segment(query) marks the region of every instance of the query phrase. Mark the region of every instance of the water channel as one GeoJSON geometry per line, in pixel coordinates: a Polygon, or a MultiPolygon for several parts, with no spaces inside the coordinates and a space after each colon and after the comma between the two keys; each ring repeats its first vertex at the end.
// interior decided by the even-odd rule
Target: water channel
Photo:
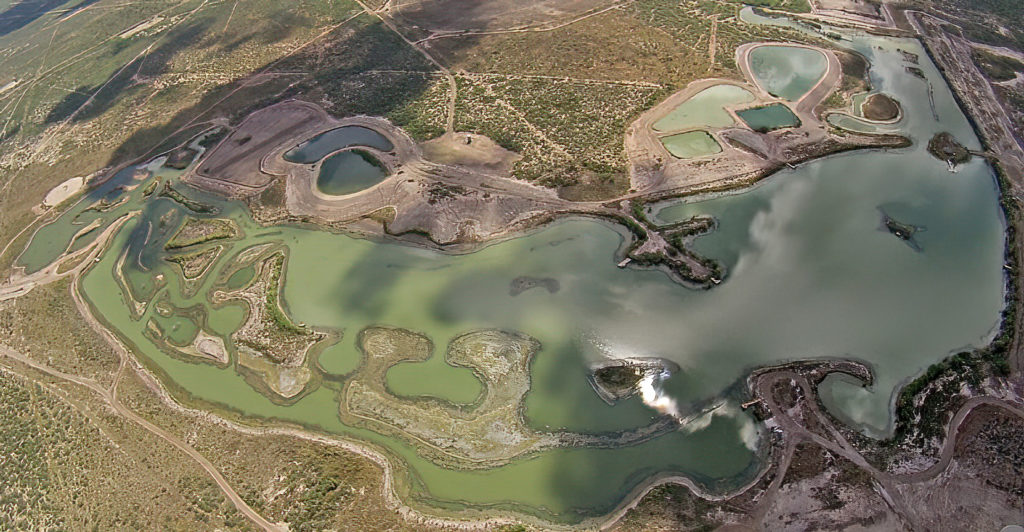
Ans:
{"type": "MultiPolygon", "coordinates": [[[[82,278],[81,290],[99,318],[135,349],[140,359],[163,379],[178,400],[257,423],[284,422],[354,439],[386,453],[397,463],[396,488],[406,502],[439,514],[468,509],[513,510],[564,523],[612,510],[630,490],[655,475],[684,474],[715,491],[738,485],[758,470],[759,428],[738,406],[737,385],[751,368],[784,360],[851,356],[872,364],[878,380],[870,389],[837,380],[826,381],[822,394],[831,409],[877,436],[890,431],[892,390],[953,350],[985,344],[996,325],[1003,300],[1003,228],[992,171],[980,158],[951,174],[923,148],[934,131],[947,130],[972,149],[979,144],[935,67],[920,53],[925,81],[906,74],[900,49],[921,52],[916,41],[857,36],[848,44],[871,60],[872,84],[905,104],[901,131],[916,141],[912,148],[886,152],[857,152],[823,159],[777,174],[746,193],[667,204],[656,213],[665,222],[708,213],[719,219],[719,229],[696,242],[696,249],[728,266],[726,281],[708,292],[685,289],[660,272],[616,268],[615,255],[625,237],[619,229],[593,220],[564,220],[518,238],[460,256],[295,227],[258,227],[241,206],[174,184],[189,197],[213,205],[238,224],[244,236],[231,242],[193,296],[184,295],[179,274],[164,260],[162,245],[186,215],[201,216],[158,194],[144,197],[149,181],[134,182],[129,168],[38,233],[18,262],[30,270],[41,268],[64,250],[74,233],[96,218],[108,223],[129,210],[143,211],[118,234],[111,250],[82,278]],[[547,450],[500,467],[470,471],[446,469],[425,458],[405,442],[340,422],[338,387],[362,359],[354,341],[364,327],[383,324],[421,332],[433,339],[435,356],[426,362],[400,364],[387,373],[387,386],[396,395],[472,403],[482,387],[470,370],[447,365],[442,357],[447,342],[459,334],[486,327],[522,331],[543,344],[532,366],[532,389],[526,397],[525,415],[532,428],[596,433],[645,426],[656,414],[636,398],[609,407],[590,389],[586,377],[589,364],[609,357],[656,356],[674,360],[683,369],[663,384],[683,415],[717,402],[723,406],[649,442],[622,448],[547,450]],[[200,328],[225,338],[244,321],[245,309],[235,305],[212,308],[206,295],[218,273],[244,248],[263,243],[283,243],[289,250],[283,301],[294,320],[343,332],[341,340],[318,355],[323,374],[297,401],[272,401],[245,381],[234,368],[184,360],[161,351],[144,333],[147,319],[159,321],[183,343],[200,328]],[[127,300],[163,296],[175,308],[203,307],[202,319],[161,316],[153,304],[137,319],[127,300]],[[880,211],[927,229],[918,236],[921,250],[916,252],[881,228],[880,211]],[[509,284],[521,276],[557,279],[559,291],[533,289],[512,296],[509,284]],[[104,195],[128,200],[104,213],[85,209],[104,195]],[[127,290],[113,273],[124,255],[127,290]],[[927,94],[929,82],[934,91],[936,121],[927,94]]],[[[320,137],[288,153],[296,162],[315,162],[340,148],[320,137]]],[[[343,138],[341,144],[381,147],[373,136],[359,131],[360,139],[343,138]]],[[[162,168],[154,178],[175,179],[175,173],[162,168]]],[[[243,286],[250,271],[228,282],[243,286]]]]}

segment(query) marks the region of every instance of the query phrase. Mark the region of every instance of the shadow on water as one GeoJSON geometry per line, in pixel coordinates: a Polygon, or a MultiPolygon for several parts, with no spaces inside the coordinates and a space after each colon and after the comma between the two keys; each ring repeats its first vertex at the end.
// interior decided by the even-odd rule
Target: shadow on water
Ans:
{"type": "Polygon", "coordinates": [[[369,323],[377,323],[385,316],[390,299],[390,287],[400,279],[405,272],[396,264],[392,262],[392,258],[386,246],[375,246],[346,271],[345,277],[337,279],[337,285],[332,291],[340,296],[342,309],[358,307],[369,323]]]}
{"type": "MultiPolygon", "coordinates": [[[[204,120],[225,116],[235,125],[251,111],[295,97],[319,103],[327,101],[328,111],[339,118],[358,114],[389,116],[401,127],[403,115],[392,116],[420,96],[435,82],[434,66],[378,21],[364,16],[341,26],[323,38],[322,45],[307,47],[295,54],[256,69],[254,74],[269,69],[274,72],[310,72],[296,81],[296,76],[277,76],[252,84],[250,75],[209,90],[198,103],[171,116],[165,122],[136,132],[113,153],[111,166],[173,148],[199,133],[204,120]],[[418,73],[388,74],[373,71],[383,69],[418,73]]],[[[609,452],[566,453],[566,460],[553,460],[547,474],[531,478],[522,489],[539,489],[565,499],[550,501],[553,507],[578,507],[586,514],[593,512],[586,494],[601,491],[590,488],[603,482],[623,483],[622,479],[605,480],[604,473],[610,468],[629,469],[629,464],[609,463],[609,452]]],[[[86,120],[109,110],[118,98],[131,93],[133,72],[155,75],[165,71],[171,59],[207,31],[205,26],[196,24],[178,31],[148,57],[112,78],[99,97],[80,110],[74,120],[86,120]]],[[[548,382],[538,383],[551,391],[552,400],[564,402],[560,407],[570,409],[569,417],[581,420],[580,425],[600,425],[600,419],[610,411],[597,399],[581,401],[587,385],[578,346],[545,346],[544,357],[572,358],[567,364],[581,366],[567,375],[550,374],[548,382]],[[574,380],[569,386],[557,381],[558,377],[574,380]]],[[[367,254],[352,270],[356,275],[342,282],[360,282],[358,286],[344,286],[345,305],[359,306],[368,317],[383,315],[385,301],[375,296],[379,287],[387,285],[403,273],[380,264],[390,256],[384,247],[367,254]]],[[[160,218],[153,200],[146,203],[138,227],[160,218]]],[[[90,200],[97,201],[118,184],[116,178],[87,193],[90,200]]],[[[70,116],[79,107],[69,100],[52,113],[51,119],[70,116]]],[[[645,471],[625,479],[623,490],[629,490],[652,472],[645,471]]],[[[223,46],[229,50],[241,44],[236,36],[224,43],[203,41],[204,46],[223,46]]],[[[621,500],[599,501],[598,511],[608,511],[621,500]]],[[[654,448],[658,453],[673,447],[667,443],[654,448]]],[[[449,338],[433,338],[441,346],[449,338]]]]}

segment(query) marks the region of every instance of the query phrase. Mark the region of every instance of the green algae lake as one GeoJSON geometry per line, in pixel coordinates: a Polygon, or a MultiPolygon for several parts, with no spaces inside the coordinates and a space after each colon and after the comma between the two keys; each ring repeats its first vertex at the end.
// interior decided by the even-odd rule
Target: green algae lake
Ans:
{"type": "MultiPolygon", "coordinates": [[[[63,253],[75,233],[97,218],[107,224],[128,211],[142,211],[120,231],[108,252],[80,280],[80,290],[98,318],[134,350],[140,361],[163,381],[176,400],[252,424],[283,423],[349,439],[383,452],[395,465],[395,488],[404,502],[431,515],[480,516],[505,511],[532,515],[553,523],[577,523],[613,510],[638,486],[665,475],[684,475],[710,491],[725,491],[746,482],[763,467],[757,451],[766,439],[759,425],[739,408],[738,383],[755,367],[804,358],[849,357],[865,361],[876,371],[876,384],[865,389],[840,379],[826,379],[821,394],[832,412],[880,438],[891,431],[893,395],[898,386],[957,349],[985,344],[994,332],[1004,300],[1004,228],[993,171],[979,157],[953,174],[924,151],[928,138],[942,129],[973,149],[979,144],[942,79],[916,41],[856,36],[847,44],[871,60],[872,84],[905,105],[899,131],[916,141],[911,148],[887,152],[863,151],[825,158],[780,173],[741,193],[658,205],[657,218],[666,223],[705,213],[718,219],[718,229],[695,242],[696,250],[723,262],[729,271],[724,283],[704,292],[679,286],[661,272],[616,268],[624,233],[604,222],[572,218],[462,256],[292,226],[259,227],[241,206],[176,183],[177,172],[153,165],[154,179],[170,180],[187,197],[218,208],[217,217],[234,219],[242,234],[228,241],[209,273],[189,296],[177,267],[165,260],[164,242],[186,216],[201,217],[166,195],[145,195],[149,181],[133,181],[132,169],[122,171],[37,234],[18,262],[29,270],[38,270],[63,253]],[[677,429],[637,444],[602,448],[570,447],[546,449],[488,469],[457,469],[432,461],[405,440],[341,422],[338,399],[347,376],[361,365],[358,332],[375,324],[399,327],[430,336],[435,355],[425,362],[400,363],[387,372],[387,388],[395,395],[470,405],[483,391],[472,370],[447,364],[442,356],[447,343],[460,334],[481,329],[520,331],[541,342],[522,412],[535,430],[610,433],[649,425],[658,414],[636,398],[609,406],[590,388],[587,377],[591,363],[618,357],[663,357],[682,367],[662,385],[682,415],[697,414],[708,404],[722,404],[710,414],[695,415],[677,429]],[[226,340],[245,321],[245,307],[210,303],[214,281],[245,248],[271,243],[288,247],[282,302],[294,321],[342,333],[307,362],[316,375],[301,395],[285,400],[256,390],[233,363],[223,366],[173,355],[153,342],[145,324],[151,319],[183,345],[201,329],[226,340]],[[879,209],[926,230],[918,235],[918,252],[880,228],[879,209]],[[523,276],[558,280],[558,292],[534,289],[511,296],[509,285],[523,276]],[[926,80],[906,74],[899,48],[919,53],[926,80]],[[113,206],[106,210],[87,208],[105,196],[113,206]],[[137,312],[131,301],[159,301],[137,312]],[[929,107],[929,83],[934,93],[934,109],[929,107]]],[[[310,142],[290,156],[312,163],[340,149],[337,143],[310,142]]],[[[371,133],[347,131],[343,146],[380,143],[371,133]]],[[[255,273],[250,267],[232,275],[227,286],[244,286],[255,273]]],[[[773,66],[763,57],[767,71],[794,70],[792,62],[773,66]]]]}

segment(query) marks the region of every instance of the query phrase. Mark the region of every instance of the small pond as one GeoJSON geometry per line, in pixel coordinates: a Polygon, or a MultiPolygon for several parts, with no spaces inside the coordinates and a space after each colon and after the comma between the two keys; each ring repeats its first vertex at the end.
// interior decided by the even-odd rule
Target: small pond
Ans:
{"type": "Polygon", "coordinates": [[[742,87],[726,84],[721,84],[710,87],[699,92],[681,104],[655,123],[652,127],[658,131],[668,132],[697,127],[726,127],[734,125],[735,121],[724,108],[728,106],[736,106],[752,102],[756,99],[753,94],[742,87]]]}
{"type": "Polygon", "coordinates": [[[327,158],[321,165],[317,179],[317,188],[326,195],[348,195],[364,190],[384,180],[388,175],[384,166],[370,154],[362,150],[351,150],[337,153],[327,158]]]}
{"type": "Polygon", "coordinates": [[[737,114],[750,128],[756,131],[765,132],[790,127],[795,127],[800,125],[800,120],[788,107],[782,104],[771,104],[769,105],[747,109],[737,112],[737,114]]]}
{"type": "Polygon", "coordinates": [[[718,142],[706,131],[693,131],[660,138],[661,141],[670,154],[677,158],[684,159],[694,158],[719,153],[722,149],[718,142]]]}
{"type": "Polygon", "coordinates": [[[386,152],[391,151],[394,147],[390,141],[378,132],[362,126],[344,126],[320,134],[300,144],[284,154],[284,159],[290,162],[304,164],[314,163],[319,161],[329,154],[339,150],[354,146],[367,146],[386,152]]]}
{"type": "Polygon", "coordinates": [[[758,84],[771,95],[791,101],[799,100],[819,82],[826,72],[828,65],[825,55],[819,51],[809,48],[790,46],[767,45],[754,48],[749,55],[749,60],[751,72],[758,84]]]}

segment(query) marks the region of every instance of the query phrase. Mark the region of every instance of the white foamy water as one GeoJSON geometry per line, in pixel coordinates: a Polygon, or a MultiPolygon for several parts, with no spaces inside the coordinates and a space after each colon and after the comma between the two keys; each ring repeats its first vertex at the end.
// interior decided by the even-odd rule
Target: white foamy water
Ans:
{"type": "Polygon", "coordinates": [[[682,417],[675,399],[665,394],[661,386],[662,381],[668,378],[670,374],[667,370],[657,374],[651,373],[645,375],[639,384],[639,390],[643,402],[648,406],[663,414],[670,415],[681,421],[682,417]]]}

